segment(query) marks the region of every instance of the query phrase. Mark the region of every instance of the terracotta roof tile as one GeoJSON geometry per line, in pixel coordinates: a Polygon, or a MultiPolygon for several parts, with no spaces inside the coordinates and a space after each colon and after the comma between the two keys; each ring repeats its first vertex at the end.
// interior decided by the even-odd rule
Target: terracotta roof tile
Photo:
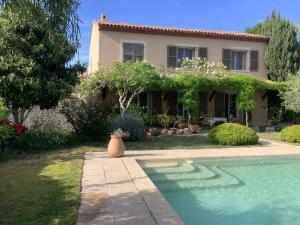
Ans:
{"type": "Polygon", "coordinates": [[[155,26],[141,25],[124,23],[105,21],[98,21],[99,27],[100,30],[109,31],[127,32],[132,33],[157,34],[155,35],[183,36],[184,37],[206,38],[221,39],[234,40],[251,41],[262,42],[266,42],[270,39],[268,36],[258,35],[239,32],[228,32],[222,31],[204,30],[184,28],[165,27],[155,26]]]}

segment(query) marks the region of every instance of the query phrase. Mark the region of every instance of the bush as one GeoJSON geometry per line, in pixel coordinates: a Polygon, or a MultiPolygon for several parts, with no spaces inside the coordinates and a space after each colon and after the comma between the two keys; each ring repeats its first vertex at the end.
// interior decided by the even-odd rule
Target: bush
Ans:
{"type": "Polygon", "coordinates": [[[123,117],[119,116],[112,120],[111,128],[111,132],[120,128],[121,129],[125,132],[127,132],[129,133],[129,137],[126,138],[126,140],[134,141],[143,139],[145,136],[145,130],[144,123],[143,119],[135,116],[129,113],[126,113],[123,117]]]}
{"type": "Polygon", "coordinates": [[[16,134],[15,129],[10,126],[6,126],[0,125],[0,155],[6,155],[8,150],[9,150],[13,141],[16,136],[16,134]]]}
{"type": "Polygon", "coordinates": [[[7,118],[9,114],[9,110],[4,103],[0,97],[0,121],[1,121],[7,118]]]}
{"type": "Polygon", "coordinates": [[[91,102],[93,101],[86,102],[78,97],[73,99],[68,99],[62,102],[60,112],[66,116],[68,122],[72,125],[74,129],[77,134],[93,140],[97,140],[104,137],[109,131],[110,118],[114,113],[114,108],[111,103],[91,102]]]}
{"type": "Polygon", "coordinates": [[[218,126],[214,128],[209,132],[208,137],[208,141],[211,143],[221,145],[244,145],[257,144],[258,140],[258,137],[253,129],[250,128],[245,126],[233,123],[225,123],[223,124],[218,126]]]}
{"type": "Polygon", "coordinates": [[[300,143],[300,125],[294,125],[285,128],[281,130],[280,135],[280,139],[284,141],[286,141],[292,143],[300,143]]]}

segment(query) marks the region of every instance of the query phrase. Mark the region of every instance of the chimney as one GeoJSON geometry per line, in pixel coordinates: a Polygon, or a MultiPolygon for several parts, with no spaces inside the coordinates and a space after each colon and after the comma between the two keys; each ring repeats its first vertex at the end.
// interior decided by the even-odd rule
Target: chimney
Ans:
{"type": "Polygon", "coordinates": [[[107,17],[105,13],[102,13],[101,16],[101,21],[106,21],[107,17]]]}

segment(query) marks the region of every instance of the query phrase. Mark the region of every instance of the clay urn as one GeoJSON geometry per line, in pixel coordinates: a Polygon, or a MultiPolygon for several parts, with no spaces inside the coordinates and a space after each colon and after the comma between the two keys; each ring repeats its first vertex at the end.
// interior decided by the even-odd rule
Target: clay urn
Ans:
{"type": "Polygon", "coordinates": [[[116,135],[112,134],[111,136],[110,134],[110,140],[108,146],[108,153],[111,157],[115,157],[114,158],[123,156],[125,151],[125,146],[122,137],[122,135],[116,135]]]}

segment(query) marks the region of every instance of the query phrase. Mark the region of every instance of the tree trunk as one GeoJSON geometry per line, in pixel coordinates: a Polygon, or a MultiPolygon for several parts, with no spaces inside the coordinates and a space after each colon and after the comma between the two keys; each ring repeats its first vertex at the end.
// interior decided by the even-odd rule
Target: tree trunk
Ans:
{"type": "Polygon", "coordinates": [[[248,115],[248,111],[245,111],[246,123],[247,128],[249,126],[249,122],[248,119],[249,121],[248,115]]]}
{"type": "Polygon", "coordinates": [[[191,123],[191,117],[190,110],[188,110],[188,124],[190,127],[191,123]]]}

